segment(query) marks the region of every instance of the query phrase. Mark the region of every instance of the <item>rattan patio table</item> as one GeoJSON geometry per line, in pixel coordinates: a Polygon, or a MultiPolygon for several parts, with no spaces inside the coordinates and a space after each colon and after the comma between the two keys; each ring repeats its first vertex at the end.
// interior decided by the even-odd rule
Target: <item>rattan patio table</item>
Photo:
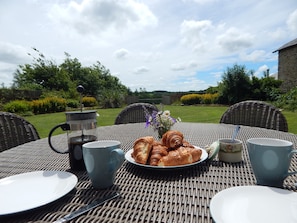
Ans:
{"type": "MultiPolygon", "coordinates": [[[[51,170],[68,171],[74,173],[79,179],[75,189],[63,197],[51,203],[33,210],[8,216],[0,217],[0,222],[13,222],[17,223],[26,222],[52,222],[98,198],[116,191],[122,194],[120,198],[106,203],[71,221],[79,223],[102,222],[178,222],[212,222],[209,206],[212,198],[215,194],[227,188],[243,185],[255,185],[255,178],[251,169],[246,146],[246,139],[254,137],[269,137],[290,140],[297,146],[297,135],[268,129],[242,126],[238,138],[244,142],[243,163],[222,163],[216,158],[212,161],[204,162],[189,168],[164,171],[147,169],[125,162],[117,172],[115,185],[107,189],[101,190],[93,189],[85,171],[73,171],[69,169],[68,155],[53,152],[48,145],[47,138],[27,143],[0,153],[0,179],[9,176],[26,172],[42,170],[51,170]]],[[[222,124],[178,123],[173,128],[180,131],[190,143],[202,147],[210,144],[220,138],[230,137],[234,129],[233,125],[222,124]]],[[[150,135],[157,137],[157,133],[148,128],[144,128],[144,123],[137,123],[102,127],[98,127],[98,139],[112,139],[119,140],[122,144],[122,149],[126,152],[133,147],[133,143],[138,137],[150,135]]],[[[297,191],[295,185],[297,177],[293,175],[287,178],[284,183],[284,188],[293,191],[297,191]]],[[[53,137],[56,143],[66,144],[66,133],[53,137]]],[[[293,157],[291,167],[297,169],[297,157],[293,157]]],[[[0,202],[4,202],[0,197],[0,202]]]]}

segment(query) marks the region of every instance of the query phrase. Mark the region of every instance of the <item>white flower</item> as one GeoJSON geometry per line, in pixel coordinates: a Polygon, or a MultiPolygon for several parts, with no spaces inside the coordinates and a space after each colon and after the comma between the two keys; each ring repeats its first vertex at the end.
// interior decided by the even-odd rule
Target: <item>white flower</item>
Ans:
{"type": "Polygon", "coordinates": [[[153,130],[157,130],[160,128],[164,128],[162,129],[169,130],[176,122],[180,122],[181,120],[179,117],[176,119],[170,116],[170,111],[168,110],[162,111],[156,112],[158,111],[153,111],[152,114],[149,113],[145,107],[144,108],[146,119],[146,127],[151,126],[155,129],[153,130]]]}

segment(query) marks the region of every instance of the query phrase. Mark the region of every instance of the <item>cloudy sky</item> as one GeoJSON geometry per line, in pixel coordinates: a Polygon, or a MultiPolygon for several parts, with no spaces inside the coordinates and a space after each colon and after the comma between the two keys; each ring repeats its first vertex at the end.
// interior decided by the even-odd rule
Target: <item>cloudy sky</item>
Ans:
{"type": "Polygon", "coordinates": [[[99,61],[110,70],[112,75],[117,76],[121,82],[132,90],[143,88],[148,91],[157,90],[177,91],[200,90],[217,85],[227,67],[231,67],[235,64],[245,65],[248,70],[254,70],[258,77],[263,77],[263,71],[270,70],[270,74],[277,73],[278,54],[272,52],[291,40],[297,38],[297,0],[291,0],[278,1],[272,0],[71,0],[0,0],[0,83],[10,86],[13,79],[13,74],[20,64],[32,63],[32,58],[27,53],[33,53],[32,47],[36,48],[48,58],[59,64],[65,59],[65,52],[76,58],[85,66],[90,66],[99,61]]]}

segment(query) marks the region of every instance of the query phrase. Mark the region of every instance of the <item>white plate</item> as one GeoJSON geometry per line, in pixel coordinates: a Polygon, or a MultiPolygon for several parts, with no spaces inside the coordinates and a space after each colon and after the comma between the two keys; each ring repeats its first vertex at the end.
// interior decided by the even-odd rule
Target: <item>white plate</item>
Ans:
{"type": "Polygon", "coordinates": [[[137,163],[131,155],[133,151],[133,149],[130,149],[125,155],[125,159],[129,162],[135,165],[142,167],[153,169],[158,169],[162,170],[167,169],[172,169],[183,168],[191,166],[196,165],[206,160],[208,156],[208,154],[205,150],[195,146],[196,150],[197,149],[203,150],[202,151],[201,159],[198,161],[194,163],[184,165],[174,166],[153,166],[141,164],[137,163]]]}
{"type": "Polygon", "coordinates": [[[0,182],[0,196],[1,200],[0,205],[0,216],[5,215],[12,214],[36,208],[42,206],[58,199],[65,195],[73,189],[76,185],[78,181],[77,177],[71,173],[59,171],[37,171],[35,172],[30,172],[16,175],[1,179],[0,182]]]}
{"type": "Polygon", "coordinates": [[[213,197],[210,203],[210,211],[214,221],[217,223],[264,223],[262,222],[277,223],[283,222],[290,223],[297,223],[297,193],[295,192],[277,188],[261,186],[241,186],[239,187],[233,187],[220,192],[213,197]]]}

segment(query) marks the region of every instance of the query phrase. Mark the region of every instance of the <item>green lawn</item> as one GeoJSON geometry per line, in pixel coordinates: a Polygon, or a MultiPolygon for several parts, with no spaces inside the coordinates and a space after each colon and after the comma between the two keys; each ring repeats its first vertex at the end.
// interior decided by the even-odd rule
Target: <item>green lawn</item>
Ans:
{"type": "MultiPolygon", "coordinates": [[[[223,113],[227,110],[228,106],[185,106],[172,105],[168,106],[164,106],[164,110],[170,110],[172,116],[181,118],[183,122],[190,122],[213,123],[218,123],[223,113]]],[[[56,125],[60,123],[65,122],[66,118],[64,113],[56,113],[39,115],[24,117],[35,126],[41,138],[47,137],[50,130],[56,125]]],[[[117,115],[123,108],[116,108],[114,109],[97,109],[100,116],[97,119],[98,126],[102,126],[113,125],[115,119],[117,115]]],[[[287,120],[289,128],[289,132],[297,134],[297,112],[282,111],[287,120]]],[[[58,134],[63,132],[62,130],[54,132],[58,134]]]]}

